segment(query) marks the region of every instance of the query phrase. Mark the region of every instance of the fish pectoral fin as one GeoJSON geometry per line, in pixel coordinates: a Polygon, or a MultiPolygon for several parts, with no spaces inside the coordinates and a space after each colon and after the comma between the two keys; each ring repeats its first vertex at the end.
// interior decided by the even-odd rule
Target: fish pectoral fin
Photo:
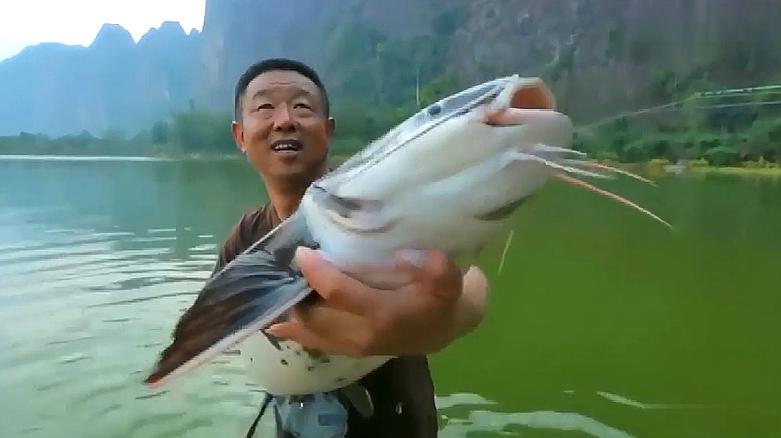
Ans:
{"type": "Polygon", "coordinates": [[[491,211],[474,216],[479,220],[486,221],[497,221],[505,219],[511,215],[524,203],[532,196],[526,196],[519,199],[511,201],[504,205],[498,207],[491,211]]]}
{"type": "Polygon", "coordinates": [[[312,292],[302,274],[291,267],[292,260],[287,259],[287,254],[292,254],[295,248],[306,243],[308,236],[303,232],[291,233],[290,226],[297,225],[292,223],[286,227],[282,225],[266,236],[262,245],[253,245],[252,249],[239,255],[206,283],[194,303],[180,318],[173,332],[173,341],[161,354],[153,370],[145,380],[148,385],[158,386],[171,377],[197,367],[242,341],[253,333],[266,327],[312,292]],[[286,244],[278,239],[285,239],[286,244]],[[282,250],[289,247],[293,250],[282,250]]]}
{"type": "Polygon", "coordinates": [[[174,331],[172,343],[162,352],[153,372],[146,378],[146,383],[157,386],[169,377],[197,367],[244,340],[253,333],[266,327],[309,294],[311,290],[303,277],[269,262],[271,255],[263,250],[239,256],[239,262],[224,270],[204,287],[198,300],[182,315],[174,331]]]}

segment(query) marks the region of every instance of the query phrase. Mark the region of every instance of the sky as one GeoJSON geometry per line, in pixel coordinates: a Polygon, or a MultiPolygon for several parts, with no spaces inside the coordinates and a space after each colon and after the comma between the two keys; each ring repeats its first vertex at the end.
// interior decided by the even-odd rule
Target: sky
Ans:
{"type": "Polygon", "coordinates": [[[151,28],[157,28],[165,21],[179,21],[186,33],[195,28],[201,31],[205,9],[205,0],[0,0],[0,61],[19,53],[24,47],[44,42],[56,42],[85,46],[91,43],[104,23],[120,24],[130,32],[136,41],[151,28]]]}

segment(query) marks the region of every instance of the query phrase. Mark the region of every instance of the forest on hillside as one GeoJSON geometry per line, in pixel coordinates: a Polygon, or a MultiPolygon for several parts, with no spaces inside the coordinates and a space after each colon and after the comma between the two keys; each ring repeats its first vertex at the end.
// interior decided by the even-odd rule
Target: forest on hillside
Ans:
{"type": "MultiPolygon", "coordinates": [[[[97,71],[84,73],[89,80],[69,88],[68,100],[47,117],[38,106],[25,107],[25,95],[20,94],[7,117],[36,116],[36,129],[19,129],[15,135],[0,136],[0,154],[42,154],[184,156],[221,156],[238,154],[230,133],[232,90],[237,76],[250,63],[267,56],[288,56],[304,60],[319,70],[328,88],[337,125],[332,151],[337,155],[351,154],[424,106],[475,83],[513,73],[544,78],[556,94],[562,111],[572,116],[578,130],[573,146],[598,159],[623,162],[700,160],[716,166],[749,163],[775,167],[781,158],[781,88],[771,86],[781,82],[781,46],[771,34],[778,30],[773,17],[780,10],[777,2],[759,2],[747,9],[738,1],[698,2],[696,8],[687,0],[674,0],[664,5],[628,0],[619,9],[609,0],[503,2],[498,0],[404,1],[407,8],[389,8],[381,1],[347,1],[327,6],[312,0],[299,1],[294,8],[280,0],[269,0],[264,8],[249,0],[208,0],[203,33],[189,33],[170,23],[144,37],[136,47],[122,28],[105,26],[94,43],[75,59],[78,49],[58,54],[70,69],[94,66],[97,71]],[[74,114],[98,114],[67,126],[84,126],[69,134],[52,134],[43,128],[49,119],[59,122],[74,114]],[[299,38],[285,38],[304,17],[312,22],[299,38]],[[252,18],[275,13],[275,26],[258,28],[252,18]],[[166,105],[156,100],[158,95],[171,96],[166,105]],[[137,78],[151,78],[153,87],[137,78]],[[738,32],[750,25],[754,32],[738,32]],[[668,32],[656,31],[664,24],[668,32]],[[745,91],[743,87],[766,87],[745,91]],[[86,106],[68,109],[69,104],[86,106]]],[[[42,47],[0,64],[0,79],[15,72],[25,78],[54,74],[50,68],[34,73],[37,60],[45,67],[55,48],[42,47]]],[[[14,92],[36,93],[34,87],[16,87],[14,92]]],[[[67,70],[69,77],[79,77],[79,70],[67,70]]]]}

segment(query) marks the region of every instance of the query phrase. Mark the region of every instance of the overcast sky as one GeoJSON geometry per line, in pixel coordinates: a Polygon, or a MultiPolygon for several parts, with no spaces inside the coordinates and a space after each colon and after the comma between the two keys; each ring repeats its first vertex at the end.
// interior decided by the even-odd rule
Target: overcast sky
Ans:
{"type": "Polygon", "coordinates": [[[152,27],[159,27],[163,21],[178,21],[187,33],[193,28],[201,30],[203,22],[206,0],[0,0],[0,60],[13,56],[27,46],[43,42],[58,42],[67,44],[90,45],[103,23],[120,24],[131,33],[136,41],[152,27]]]}

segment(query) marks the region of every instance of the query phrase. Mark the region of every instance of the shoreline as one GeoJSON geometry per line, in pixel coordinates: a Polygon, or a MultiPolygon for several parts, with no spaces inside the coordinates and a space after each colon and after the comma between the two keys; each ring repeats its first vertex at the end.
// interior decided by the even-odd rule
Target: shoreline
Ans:
{"type": "Polygon", "coordinates": [[[732,175],[741,176],[756,176],[777,177],[781,177],[781,168],[777,167],[704,167],[699,166],[688,168],[687,171],[691,173],[732,175]]]}
{"type": "Polygon", "coordinates": [[[744,176],[781,177],[781,168],[777,165],[765,165],[754,162],[745,162],[749,165],[737,166],[712,166],[703,161],[695,161],[685,164],[678,164],[663,160],[651,160],[651,161],[640,163],[610,163],[613,165],[632,167],[657,174],[674,175],[695,174],[701,175],[710,174],[744,176]]]}
{"type": "Polygon", "coordinates": [[[102,155],[98,156],[86,155],[62,155],[48,154],[32,155],[10,154],[0,154],[0,162],[5,161],[90,161],[94,162],[101,161],[147,162],[200,161],[237,160],[244,157],[237,155],[194,155],[172,156],[120,156],[102,155]]]}
{"type": "MultiPolygon", "coordinates": [[[[652,160],[647,162],[635,163],[619,163],[613,162],[605,163],[615,166],[633,168],[656,173],[662,173],[670,175],[683,174],[720,174],[725,175],[781,177],[781,166],[762,166],[758,165],[740,166],[730,166],[718,167],[698,162],[688,165],[678,165],[662,160],[652,160]]],[[[33,155],[11,154],[0,154],[0,162],[7,161],[84,161],[97,162],[101,161],[150,162],[197,161],[236,161],[245,159],[240,155],[204,155],[198,154],[175,156],[117,156],[63,155],[47,154],[33,155]]],[[[347,155],[331,155],[329,162],[337,166],[351,157],[347,155]]]]}

